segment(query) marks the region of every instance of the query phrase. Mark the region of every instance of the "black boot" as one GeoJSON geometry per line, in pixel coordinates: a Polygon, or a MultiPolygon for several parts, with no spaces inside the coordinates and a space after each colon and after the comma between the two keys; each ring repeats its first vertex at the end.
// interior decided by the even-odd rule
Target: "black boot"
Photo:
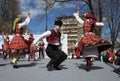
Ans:
{"type": "Polygon", "coordinates": [[[53,65],[53,61],[49,61],[49,62],[46,67],[47,67],[48,72],[49,71],[52,71],[53,70],[52,65],[53,65]]]}
{"type": "Polygon", "coordinates": [[[53,70],[51,66],[47,66],[47,70],[50,71],[52,71],[53,70]]]}
{"type": "Polygon", "coordinates": [[[59,66],[55,66],[54,64],[53,68],[55,68],[57,70],[62,70],[59,66]]]}
{"type": "Polygon", "coordinates": [[[19,68],[18,65],[13,65],[13,68],[19,68]]]}
{"type": "Polygon", "coordinates": [[[88,66],[86,66],[85,70],[88,71],[90,71],[90,67],[88,66]]]}

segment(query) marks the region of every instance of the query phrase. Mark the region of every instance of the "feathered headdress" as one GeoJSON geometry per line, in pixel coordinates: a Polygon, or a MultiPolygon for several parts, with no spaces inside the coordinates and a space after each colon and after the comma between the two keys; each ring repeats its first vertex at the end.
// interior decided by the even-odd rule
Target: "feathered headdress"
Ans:
{"type": "Polygon", "coordinates": [[[17,23],[21,22],[21,18],[19,17],[15,19],[13,23],[13,31],[15,31],[16,25],[17,23]]]}

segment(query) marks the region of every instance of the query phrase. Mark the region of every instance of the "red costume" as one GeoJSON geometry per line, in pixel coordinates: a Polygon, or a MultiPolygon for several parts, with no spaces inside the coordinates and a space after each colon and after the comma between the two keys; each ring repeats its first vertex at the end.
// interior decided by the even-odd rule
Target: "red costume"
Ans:
{"type": "Polygon", "coordinates": [[[28,50],[28,46],[25,41],[24,37],[22,36],[22,32],[23,32],[22,28],[20,29],[19,30],[18,25],[16,25],[16,34],[13,38],[10,43],[10,46],[9,46],[11,49],[11,53],[14,54],[26,54],[26,53],[28,50]],[[17,51],[18,51],[18,52],[17,53],[17,51]]]}
{"type": "Polygon", "coordinates": [[[6,39],[4,39],[3,49],[4,55],[3,59],[5,60],[7,57],[9,53],[9,43],[10,41],[8,36],[6,36],[6,39]]]}
{"type": "Polygon", "coordinates": [[[9,43],[10,41],[8,35],[5,40],[4,38],[3,50],[3,51],[7,51],[9,48],[9,43]]]}
{"type": "Polygon", "coordinates": [[[76,51],[76,56],[79,57],[80,57],[81,52],[83,49],[84,47],[84,51],[85,50],[87,46],[91,46],[95,45],[99,40],[100,42],[100,37],[96,36],[93,32],[95,24],[97,21],[97,19],[91,14],[87,14],[83,16],[86,18],[86,21],[84,21],[83,26],[83,34],[84,32],[83,36],[80,41],[78,45],[78,47],[76,51]],[[83,47],[83,45],[84,45],[84,46],[83,47]]]}
{"type": "Polygon", "coordinates": [[[51,31],[51,35],[47,37],[47,42],[51,43],[57,41],[55,40],[59,39],[59,43],[60,43],[60,39],[61,33],[60,32],[56,32],[58,33],[56,34],[55,30],[49,30],[51,31]]]}
{"type": "Polygon", "coordinates": [[[61,48],[61,42],[60,41],[61,33],[58,31],[56,34],[55,30],[49,30],[51,31],[51,35],[46,38],[47,42],[52,43],[54,43],[57,39],[60,44],[56,46],[59,48],[61,48]]]}
{"type": "Polygon", "coordinates": [[[22,21],[21,23],[21,18],[19,17],[14,20],[13,29],[13,30],[15,33],[15,35],[12,39],[10,43],[9,47],[11,51],[10,52],[13,56],[14,54],[14,58],[11,63],[13,63],[13,68],[18,68],[17,63],[17,62],[20,57],[19,57],[21,54],[24,55],[29,51],[29,47],[26,42],[23,36],[22,37],[23,30],[23,26],[27,25],[30,21],[30,14],[28,11],[28,16],[23,23],[22,21]]]}
{"type": "Polygon", "coordinates": [[[93,33],[95,25],[96,25],[97,19],[91,14],[87,14],[89,13],[85,14],[82,16],[86,18],[86,19],[83,24],[83,34],[84,32],[83,36],[80,41],[77,48],[76,52],[76,56],[79,57],[80,57],[81,52],[90,48],[94,48],[98,47],[98,51],[100,52],[107,49],[111,46],[109,42],[106,40],[101,39],[101,38],[93,33]]]}
{"type": "Polygon", "coordinates": [[[35,62],[35,53],[37,50],[38,49],[34,46],[33,41],[34,41],[33,34],[30,34],[29,36],[29,40],[26,40],[26,42],[29,48],[28,57],[28,61],[30,61],[31,56],[34,60],[35,62]]]}
{"type": "Polygon", "coordinates": [[[82,53],[84,58],[86,59],[86,63],[87,69],[88,70],[89,65],[90,67],[91,62],[91,58],[94,57],[98,57],[98,53],[99,53],[104,50],[109,49],[107,48],[111,47],[111,44],[107,41],[102,39],[98,36],[93,33],[94,29],[94,28],[97,24],[95,23],[97,23],[97,19],[91,14],[88,13],[83,15],[83,17],[87,20],[83,21],[79,16],[78,13],[74,13],[74,15],[79,22],[80,23],[83,25],[83,36],[80,41],[76,50],[76,57],[79,58],[81,53],[82,53]]]}

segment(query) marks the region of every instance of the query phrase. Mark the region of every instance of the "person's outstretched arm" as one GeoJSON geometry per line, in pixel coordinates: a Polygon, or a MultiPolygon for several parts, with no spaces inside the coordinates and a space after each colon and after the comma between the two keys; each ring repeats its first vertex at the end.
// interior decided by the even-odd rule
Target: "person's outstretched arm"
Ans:
{"type": "Polygon", "coordinates": [[[18,24],[19,29],[20,28],[28,24],[29,24],[31,17],[30,16],[30,12],[28,12],[28,15],[24,22],[18,24]]]}
{"type": "Polygon", "coordinates": [[[78,22],[79,22],[82,26],[84,22],[79,16],[80,8],[79,4],[77,7],[77,11],[78,12],[74,13],[73,14],[78,22]]]}
{"type": "Polygon", "coordinates": [[[78,13],[73,13],[73,14],[78,22],[83,25],[84,21],[79,17],[79,13],[77,12],[78,13]]]}
{"type": "Polygon", "coordinates": [[[38,40],[41,40],[51,35],[51,30],[50,32],[49,30],[45,32],[38,37],[32,42],[35,44],[36,44],[40,41],[38,40]]]}

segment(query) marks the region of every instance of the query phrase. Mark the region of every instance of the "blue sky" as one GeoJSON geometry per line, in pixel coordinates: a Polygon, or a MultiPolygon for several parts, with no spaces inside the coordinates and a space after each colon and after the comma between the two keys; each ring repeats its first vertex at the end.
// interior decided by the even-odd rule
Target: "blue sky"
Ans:
{"type": "MultiPolygon", "coordinates": [[[[29,29],[31,33],[37,34],[41,34],[40,33],[45,31],[46,24],[46,20],[45,11],[42,9],[46,7],[46,4],[44,0],[19,0],[20,2],[20,6],[22,13],[22,15],[25,17],[26,16],[28,11],[32,12],[31,13],[31,20],[28,26],[29,29]]],[[[53,28],[53,24],[55,20],[56,17],[64,15],[68,16],[73,14],[77,9],[77,5],[78,5],[82,6],[86,4],[84,3],[80,3],[80,1],[69,1],[67,2],[62,3],[64,4],[60,4],[60,2],[57,2],[54,4],[52,10],[51,7],[48,11],[48,16],[47,23],[48,21],[47,25],[48,29],[49,29],[53,28]]],[[[109,31],[105,31],[109,29],[105,27],[104,28],[103,26],[103,31],[102,36],[107,38],[108,37],[105,37],[109,35],[109,31]]],[[[81,14],[82,14],[88,11],[87,8],[88,7],[82,7],[80,13],[81,14]]],[[[55,1],[53,0],[47,0],[50,2],[55,1]]]]}
{"type": "MultiPolygon", "coordinates": [[[[28,11],[32,12],[31,13],[31,21],[28,26],[29,30],[33,33],[40,33],[42,30],[42,32],[45,31],[46,24],[46,20],[45,11],[42,9],[46,7],[46,4],[44,0],[19,0],[20,2],[20,6],[22,13],[23,16],[26,16],[28,11]]],[[[48,16],[47,23],[48,21],[47,25],[49,29],[52,28],[53,28],[53,24],[55,20],[56,17],[64,15],[68,15],[68,16],[73,14],[77,9],[76,10],[77,5],[82,5],[85,3],[81,3],[76,1],[71,1],[69,2],[65,2],[64,4],[60,4],[60,2],[56,2],[53,7],[53,9],[50,8],[48,11],[48,16]]],[[[51,2],[55,0],[47,0],[51,2]]]]}

